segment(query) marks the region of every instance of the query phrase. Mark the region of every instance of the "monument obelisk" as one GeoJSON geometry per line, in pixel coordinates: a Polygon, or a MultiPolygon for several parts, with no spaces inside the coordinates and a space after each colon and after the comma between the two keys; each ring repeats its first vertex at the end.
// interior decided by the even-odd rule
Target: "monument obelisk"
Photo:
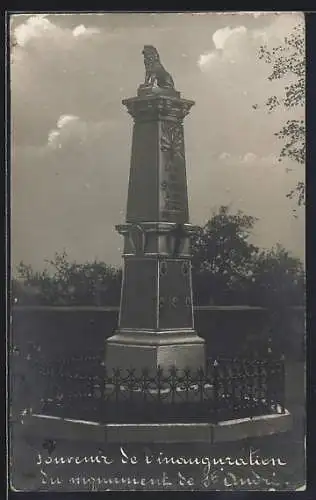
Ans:
{"type": "Polygon", "coordinates": [[[124,239],[124,264],[118,330],[106,342],[106,367],[126,369],[156,369],[159,365],[165,369],[175,366],[180,369],[188,368],[195,370],[205,365],[205,353],[204,340],[199,337],[194,328],[191,269],[190,236],[194,228],[189,222],[183,120],[195,103],[190,100],[182,99],[179,92],[175,90],[172,77],[162,66],[157,50],[152,46],[145,46],[143,51],[146,74],[144,84],[139,86],[137,96],[122,101],[134,121],[127,207],[125,224],[115,226],[124,239]]]}

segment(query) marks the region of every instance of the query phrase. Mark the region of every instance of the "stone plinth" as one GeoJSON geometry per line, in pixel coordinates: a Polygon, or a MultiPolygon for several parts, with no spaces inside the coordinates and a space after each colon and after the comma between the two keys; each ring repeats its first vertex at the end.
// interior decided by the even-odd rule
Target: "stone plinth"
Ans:
{"type": "Polygon", "coordinates": [[[189,423],[129,424],[107,424],[48,416],[39,414],[35,414],[26,421],[19,431],[19,439],[24,435],[35,436],[40,439],[71,439],[83,441],[95,442],[100,445],[106,442],[128,442],[162,443],[179,442],[187,443],[194,442],[202,442],[211,444],[241,441],[247,439],[268,436],[290,431],[293,424],[293,417],[287,410],[282,414],[264,415],[251,418],[247,418],[218,422],[217,424],[211,423],[189,423]]]}
{"type": "Polygon", "coordinates": [[[118,330],[106,342],[106,368],[145,368],[154,369],[160,366],[167,369],[174,365],[180,369],[187,368],[196,369],[205,365],[204,341],[197,334],[194,328],[192,294],[190,237],[195,228],[189,222],[183,120],[195,102],[183,99],[176,90],[147,87],[143,85],[138,90],[138,96],[122,101],[134,119],[128,198],[125,224],[117,225],[116,229],[124,238],[124,267],[118,330]]]}
{"type": "Polygon", "coordinates": [[[166,369],[175,366],[179,368],[191,367],[190,368],[197,369],[205,364],[204,345],[203,341],[197,336],[195,332],[185,331],[174,333],[163,332],[147,333],[134,331],[130,333],[120,330],[117,334],[110,338],[107,344],[106,367],[109,370],[119,367],[123,369],[135,368],[140,371],[142,368],[147,367],[154,369],[160,366],[166,369]]]}

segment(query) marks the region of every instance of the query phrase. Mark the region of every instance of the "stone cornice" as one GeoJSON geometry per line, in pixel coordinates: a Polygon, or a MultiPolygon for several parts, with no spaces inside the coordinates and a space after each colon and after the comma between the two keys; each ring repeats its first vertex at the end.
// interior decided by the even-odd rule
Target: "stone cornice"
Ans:
{"type": "Polygon", "coordinates": [[[122,102],[127,108],[129,114],[133,117],[135,121],[144,121],[151,120],[170,119],[182,121],[189,112],[191,108],[195,103],[194,101],[166,95],[152,94],[145,97],[135,97],[123,100],[122,102]]]}
{"type": "MultiPolygon", "coordinates": [[[[121,234],[127,234],[131,229],[136,228],[143,232],[153,232],[161,234],[165,234],[177,229],[178,225],[177,223],[165,222],[143,222],[139,223],[127,222],[128,223],[117,225],[115,226],[116,230],[121,234]]],[[[195,232],[199,227],[188,223],[181,225],[183,229],[184,234],[188,235],[195,232]]]]}

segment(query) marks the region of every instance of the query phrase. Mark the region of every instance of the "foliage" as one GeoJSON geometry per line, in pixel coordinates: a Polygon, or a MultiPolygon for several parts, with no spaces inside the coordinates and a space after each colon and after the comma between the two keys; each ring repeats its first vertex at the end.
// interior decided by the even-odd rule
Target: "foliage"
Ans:
{"type": "Polygon", "coordinates": [[[282,245],[278,245],[270,250],[262,251],[258,254],[254,262],[253,271],[253,279],[252,296],[263,305],[279,307],[284,306],[303,305],[305,297],[305,276],[303,264],[299,259],[290,255],[282,245]]]}
{"type": "Polygon", "coordinates": [[[201,305],[213,303],[218,304],[277,305],[301,305],[304,300],[304,276],[303,265],[299,259],[291,256],[282,246],[278,245],[271,250],[261,251],[249,241],[256,219],[239,211],[235,214],[230,214],[227,206],[221,208],[203,227],[198,229],[192,238],[192,249],[193,253],[192,266],[193,285],[196,303],[201,305]]]}
{"type": "Polygon", "coordinates": [[[248,241],[256,219],[239,211],[234,215],[229,213],[228,207],[222,206],[217,214],[213,214],[212,218],[194,234],[191,241],[193,258],[192,263],[193,283],[195,294],[195,301],[200,304],[213,302],[224,303],[229,300],[241,301],[247,289],[252,270],[252,259],[259,249],[248,241]]]}
{"type": "MultiPolygon", "coordinates": [[[[107,305],[118,305],[120,296],[121,271],[109,266],[102,262],[95,261],[91,263],[78,264],[75,262],[68,262],[67,253],[55,253],[55,259],[48,262],[53,268],[54,272],[51,277],[46,268],[42,273],[34,272],[31,267],[26,265],[22,262],[18,267],[18,278],[23,281],[24,285],[33,291],[33,297],[35,297],[35,302],[43,304],[60,305],[70,304],[75,305],[90,305],[99,303],[105,300],[107,305]]],[[[23,302],[26,297],[21,296],[19,302],[23,302]]]]}
{"type": "MultiPolygon", "coordinates": [[[[290,82],[285,88],[284,97],[271,96],[266,103],[269,113],[281,105],[288,109],[305,106],[305,47],[304,24],[297,24],[289,36],[284,38],[284,43],[275,47],[271,50],[265,45],[261,46],[259,52],[259,58],[272,66],[272,71],[269,77],[270,81],[278,80],[286,76],[293,77],[290,82]]],[[[305,162],[305,124],[304,120],[292,119],[286,121],[281,130],[275,133],[276,137],[285,142],[280,153],[280,161],[286,157],[303,165],[305,162]]],[[[299,181],[294,189],[287,195],[290,199],[296,197],[299,206],[305,204],[305,182],[299,181]]]]}

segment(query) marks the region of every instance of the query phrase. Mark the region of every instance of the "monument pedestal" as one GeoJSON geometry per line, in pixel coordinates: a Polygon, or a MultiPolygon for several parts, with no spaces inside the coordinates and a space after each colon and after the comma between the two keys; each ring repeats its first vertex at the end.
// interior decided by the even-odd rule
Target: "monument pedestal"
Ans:
{"type": "Polygon", "coordinates": [[[194,330],[190,332],[184,330],[176,333],[172,332],[166,332],[155,334],[148,332],[119,332],[108,340],[107,345],[107,353],[106,364],[108,371],[116,368],[127,369],[132,368],[136,369],[136,373],[145,368],[152,370],[156,370],[159,366],[167,370],[173,366],[179,369],[189,368],[193,371],[197,371],[200,367],[204,368],[205,362],[205,349],[203,339],[199,338],[194,330]]]}
{"type": "Polygon", "coordinates": [[[131,161],[126,219],[126,223],[115,227],[124,238],[124,265],[118,331],[106,341],[106,366],[108,370],[115,368],[140,370],[144,369],[155,370],[159,367],[167,370],[174,366],[180,369],[189,368],[194,371],[205,366],[205,353],[204,340],[199,337],[194,328],[192,293],[190,238],[195,229],[189,222],[183,123],[184,119],[194,102],[180,98],[180,93],[172,89],[153,88],[141,86],[136,97],[122,101],[134,119],[131,161]]]}

